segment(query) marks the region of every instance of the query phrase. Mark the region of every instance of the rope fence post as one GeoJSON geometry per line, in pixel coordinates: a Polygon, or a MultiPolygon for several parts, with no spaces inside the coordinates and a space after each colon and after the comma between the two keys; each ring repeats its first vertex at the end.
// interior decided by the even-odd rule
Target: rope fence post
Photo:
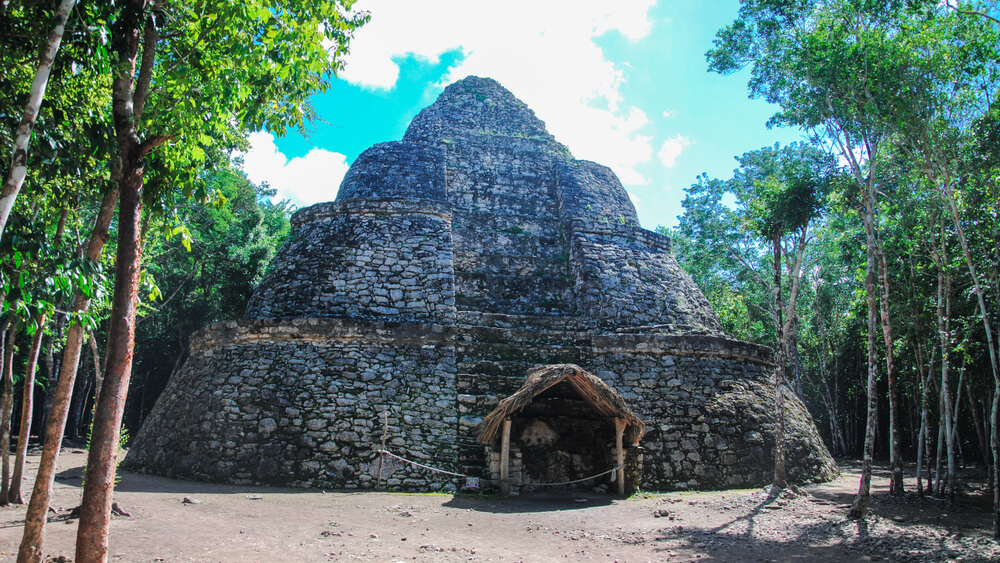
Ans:
{"type": "Polygon", "coordinates": [[[388,428],[388,420],[387,411],[383,411],[383,418],[384,422],[381,443],[378,474],[376,490],[380,489],[383,476],[383,472],[387,438],[388,428]]]}

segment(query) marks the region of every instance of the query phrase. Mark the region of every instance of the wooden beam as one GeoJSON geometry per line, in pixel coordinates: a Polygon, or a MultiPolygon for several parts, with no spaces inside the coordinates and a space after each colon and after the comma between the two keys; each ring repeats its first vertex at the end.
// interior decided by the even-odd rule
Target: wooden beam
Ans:
{"type": "Polygon", "coordinates": [[[627,424],[624,418],[615,418],[616,434],[616,457],[618,469],[617,470],[618,492],[619,496],[624,496],[625,492],[625,478],[624,461],[623,434],[627,424]]]}
{"type": "Polygon", "coordinates": [[[508,417],[503,423],[501,449],[501,462],[500,473],[501,477],[500,488],[502,495],[510,495],[510,490],[509,473],[510,457],[509,453],[511,421],[508,417]]]}

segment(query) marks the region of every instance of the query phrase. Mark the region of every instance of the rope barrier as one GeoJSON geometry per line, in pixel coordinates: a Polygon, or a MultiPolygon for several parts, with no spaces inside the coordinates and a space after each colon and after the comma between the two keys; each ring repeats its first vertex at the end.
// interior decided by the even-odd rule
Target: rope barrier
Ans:
{"type": "Polygon", "coordinates": [[[624,465],[620,465],[601,473],[591,476],[571,481],[552,483],[537,483],[533,482],[527,483],[521,483],[522,485],[539,486],[555,486],[579,483],[580,482],[585,481],[603,476],[615,472],[624,465]]]}
{"type": "MultiPolygon", "coordinates": [[[[480,481],[500,482],[501,480],[497,479],[481,478],[436,468],[426,465],[401,457],[383,449],[376,452],[376,453],[394,458],[401,461],[430,471],[467,479],[476,479],[480,481]]],[[[544,483],[518,483],[523,486],[557,486],[573,484],[601,477],[612,473],[625,466],[619,465],[600,473],[586,477],[574,480],[562,482],[544,483]]]]}
{"type": "Polygon", "coordinates": [[[435,468],[406,459],[396,455],[386,450],[381,450],[377,453],[386,455],[399,460],[431,471],[464,478],[468,478],[471,476],[435,468]]]}

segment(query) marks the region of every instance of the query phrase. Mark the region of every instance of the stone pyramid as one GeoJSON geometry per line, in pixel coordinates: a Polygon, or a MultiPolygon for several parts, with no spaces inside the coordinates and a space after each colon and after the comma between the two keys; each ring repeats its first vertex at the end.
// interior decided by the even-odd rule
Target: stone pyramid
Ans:
{"type": "MultiPolygon", "coordinates": [[[[244,321],[214,324],[193,335],[189,354],[135,439],[125,467],[171,476],[234,483],[258,483],[313,487],[372,488],[382,477],[391,488],[422,490],[467,486],[469,482],[402,462],[387,464],[378,455],[382,440],[399,456],[481,479],[480,486],[489,488],[497,476],[497,451],[476,443],[476,427],[500,400],[520,388],[530,367],[572,362],[597,375],[621,395],[646,424],[646,434],[629,455],[632,484],[648,490],[759,485],[769,481],[772,465],[772,354],[769,348],[730,339],[703,295],[675,261],[668,238],[641,228],[627,194],[610,168],[574,159],[525,104],[492,79],[469,77],[451,85],[413,120],[401,141],[377,144],[356,158],[332,202],[301,209],[292,217],[293,233],[252,298],[244,321]]],[[[547,480],[586,476],[609,463],[607,424],[581,410],[570,392],[555,389],[514,423],[512,444],[516,477],[527,492],[547,480]]],[[[825,480],[837,470],[803,404],[792,397],[785,412],[793,480],[825,480]]]]}

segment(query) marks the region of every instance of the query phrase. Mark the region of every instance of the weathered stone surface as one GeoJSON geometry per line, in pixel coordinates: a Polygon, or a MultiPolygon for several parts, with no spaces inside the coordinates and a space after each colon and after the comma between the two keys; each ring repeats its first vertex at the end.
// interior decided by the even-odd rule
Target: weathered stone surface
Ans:
{"type": "MultiPolygon", "coordinates": [[[[372,487],[380,475],[392,489],[435,490],[454,479],[390,460],[380,467],[378,454],[386,421],[388,449],[421,463],[488,479],[498,472],[499,458],[475,443],[475,427],[500,400],[520,387],[530,366],[574,362],[605,379],[647,423],[647,434],[628,459],[641,459],[643,489],[703,488],[758,485],[769,481],[773,462],[771,350],[728,338],[706,300],[673,258],[668,238],[640,228],[633,205],[613,172],[599,164],[575,160],[524,104],[492,80],[470,77],[453,85],[414,119],[402,141],[376,145],[359,156],[345,177],[336,201],[306,208],[293,216],[293,234],[248,305],[246,321],[215,324],[194,335],[188,360],[176,374],[136,438],[125,464],[132,469],[201,480],[321,487],[372,487]]],[[[801,481],[828,478],[836,469],[803,405],[792,396],[785,413],[792,478],[801,481]]],[[[533,476],[531,445],[514,439],[512,476],[533,476]]],[[[571,452],[552,450],[552,457],[573,461],[571,452]]],[[[595,447],[588,464],[604,455],[595,447]]],[[[516,419],[513,436],[523,435],[516,419]]]]}

